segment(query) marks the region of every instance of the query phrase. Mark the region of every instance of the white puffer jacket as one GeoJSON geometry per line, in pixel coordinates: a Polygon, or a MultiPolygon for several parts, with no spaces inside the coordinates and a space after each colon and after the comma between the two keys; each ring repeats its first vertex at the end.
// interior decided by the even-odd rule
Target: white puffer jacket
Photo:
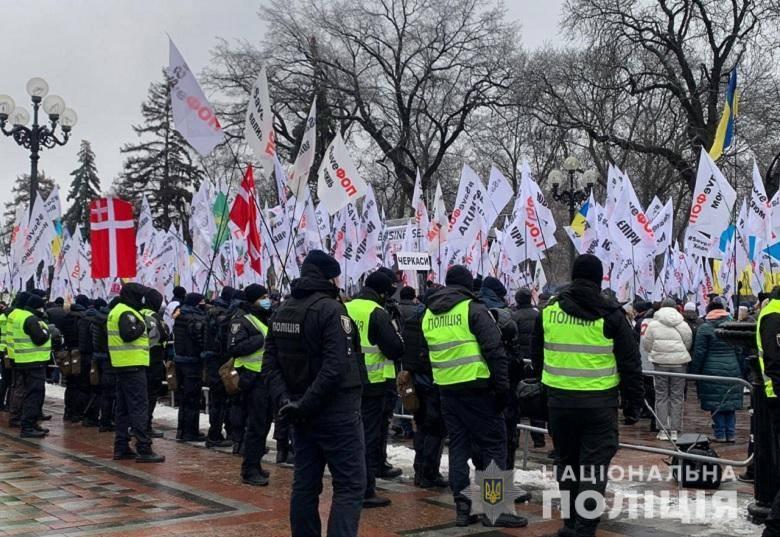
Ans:
{"type": "Polygon", "coordinates": [[[682,315],[675,309],[671,307],[664,307],[655,312],[641,339],[641,346],[648,354],[649,359],[652,363],[662,365],[684,365],[691,361],[689,353],[692,343],[692,332],[682,315]]]}

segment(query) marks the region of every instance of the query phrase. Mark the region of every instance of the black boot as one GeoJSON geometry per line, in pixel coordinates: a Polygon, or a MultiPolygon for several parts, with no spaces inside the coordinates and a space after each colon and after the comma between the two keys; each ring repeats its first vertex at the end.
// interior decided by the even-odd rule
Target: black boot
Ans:
{"type": "Polygon", "coordinates": [[[370,497],[363,500],[363,508],[376,508],[385,507],[391,505],[391,499],[374,495],[370,497]]]}
{"type": "Polygon", "coordinates": [[[262,471],[254,471],[246,474],[242,476],[242,482],[249,485],[254,486],[267,486],[269,482],[268,477],[263,475],[262,471]]]}
{"type": "Polygon", "coordinates": [[[114,452],[113,456],[113,460],[136,460],[137,455],[130,447],[120,450],[114,452]]]}
{"type": "Polygon", "coordinates": [[[286,463],[289,453],[287,448],[281,448],[277,450],[277,452],[275,462],[278,464],[286,463]]]}
{"type": "Polygon", "coordinates": [[[506,513],[502,513],[495,522],[491,522],[487,517],[483,515],[483,526],[488,527],[520,528],[527,526],[528,520],[524,517],[506,513]]]}
{"type": "Polygon", "coordinates": [[[151,448],[149,448],[142,451],[140,449],[135,459],[137,463],[160,463],[165,462],[165,457],[157,454],[152,451],[151,448]]]}
{"type": "Polygon", "coordinates": [[[456,502],[456,527],[465,527],[477,523],[481,516],[471,514],[471,507],[469,503],[461,501],[462,502],[456,502]]]}

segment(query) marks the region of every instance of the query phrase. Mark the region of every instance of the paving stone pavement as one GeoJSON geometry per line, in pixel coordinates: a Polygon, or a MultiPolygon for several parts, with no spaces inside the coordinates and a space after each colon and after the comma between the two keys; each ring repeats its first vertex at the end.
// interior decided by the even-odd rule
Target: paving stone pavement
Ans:
{"type": "MultiPolygon", "coordinates": [[[[239,459],[233,455],[171,440],[175,431],[167,430],[165,439],[155,441],[155,449],[168,458],[163,465],[141,465],[131,461],[111,461],[112,434],[61,421],[61,402],[49,399],[45,408],[55,416],[46,426],[52,430],[47,439],[18,439],[18,430],[8,427],[8,414],[0,411],[0,536],[63,536],[102,535],[127,537],[184,535],[197,537],[284,536],[290,534],[288,519],[292,469],[269,464],[271,485],[260,489],[239,484],[239,459]]],[[[455,528],[451,495],[443,491],[417,489],[405,478],[399,481],[378,481],[379,488],[394,502],[390,508],[363,511],[360,536],[392,537],[467,536],[494,537],[514,535],[535,536],[554,535],[561,524],[556,512],[551,520],[543,517],[542,493],[551,483],[538,479],[549,469],[548,448],[530,450],[528,471],[522,473],[533,496],[532,503],[519,506],[517,511],[530,519],[528,529],[498,530],[477,525],[466,528],[455,528]]],[[[708,535],[759,535],[759,529],[746,523],[715,525],[704,523],[686,524],[673,520],[633,520],[623,517],[603,522],[598,537],[664,537],[708,535]]],[[[739,441],[736,445],[716,447],[723,457],[744,459],[747,437],[747,417],[743,412],[739,418],[739,441]]],[[[663,446],[648,430],[645,422],[633,427],[621,426],[622,441],[663,446]]],[[[614,461],[621,466],[662,464],[662,456],[621,450],[614,461]]],[[[620,483],[620,491],[677,491],[675,482],[633,482],[620,483]]],[[[708,420],[689,398],[686,429],[707,432],[708,420]]],[[[721,488],[737,492],[741,508],[750,499],[751,488],[733,480],[721,488]]],[[[320,507],[324,522],[330,507],[330,486],[326,483],[320,507]]]]}

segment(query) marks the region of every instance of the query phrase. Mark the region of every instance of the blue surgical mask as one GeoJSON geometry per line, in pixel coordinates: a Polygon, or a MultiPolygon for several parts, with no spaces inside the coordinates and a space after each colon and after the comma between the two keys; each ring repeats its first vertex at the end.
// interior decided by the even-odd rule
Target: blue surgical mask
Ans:
{"type": "Polygon", "coordinates": [[[262,309],[269,310],[271,307],[271,300],[268,298],[264,298],[259,300],[259,305],[262,309]]]}

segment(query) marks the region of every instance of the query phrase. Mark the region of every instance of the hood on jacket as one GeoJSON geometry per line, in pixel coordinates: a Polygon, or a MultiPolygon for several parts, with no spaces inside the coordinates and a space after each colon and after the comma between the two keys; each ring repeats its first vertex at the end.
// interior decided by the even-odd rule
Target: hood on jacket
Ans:
{"type": "Polygon", "coordinates": [[[385,301],[383,296],[373,288],[366,286],[364,286],[358,294],[354,298],[370,300],[384,306],[385,301]]]}
{"type": "Polygon", "coordinates": [[[498,295],[492,288],[486,287],[484,284],[480,289],[478,297],[489,309],[506,308],[507,304],[498,295]]]}
{"type": "Polygon", "coordinates": [[[144,296],[145,303],[148,308],[155,312],[160,312],[162,308],[163,299],[163,295],[157,290],[152,288],[148,288],[144,296]]]}
{"type": "Polygon", "coordinates": [[[673,327],[681,323],[685,322],[684,316],[674,308],[670,307],[661,307],[653,316],[653,320],[660,322],[669,327],[673,327]]]}
{"type": "Polygon", "coordinates": [[[577,318],[588,320],[595,320],[603,318],[620,309],[620,304],[603,296],[599,285],[591,281],[583,279],[575,279],[558,294],[557,301],[565,312],[577,318]]]}
{"type": "Polygon", "coordinates": [[[462,286],[454,285],[449,285],[432,293],[428,298],[426,305],[434,314],[440,314],[450,310],[462,301],[476,298],[472,292],[462,286]]]}
{"type": "Polygon", "coordinates": [[[324,274],[320,268],[312,264],[304,263],[301,268],[301,277],[293,281],[291,285],[291,295],[295,298],[304,298],[316,292],[322,292],[334,298],[338,296],[339,290],[324,274]]]}
{"type": "Polygon", "coordinates": [[[143,300],[146,288],[146,287],[138,283],[132,282],[123,285],[120,294],[121,301],[126,305],[136,310],[139,310],[143,308],[143,300]]]}

